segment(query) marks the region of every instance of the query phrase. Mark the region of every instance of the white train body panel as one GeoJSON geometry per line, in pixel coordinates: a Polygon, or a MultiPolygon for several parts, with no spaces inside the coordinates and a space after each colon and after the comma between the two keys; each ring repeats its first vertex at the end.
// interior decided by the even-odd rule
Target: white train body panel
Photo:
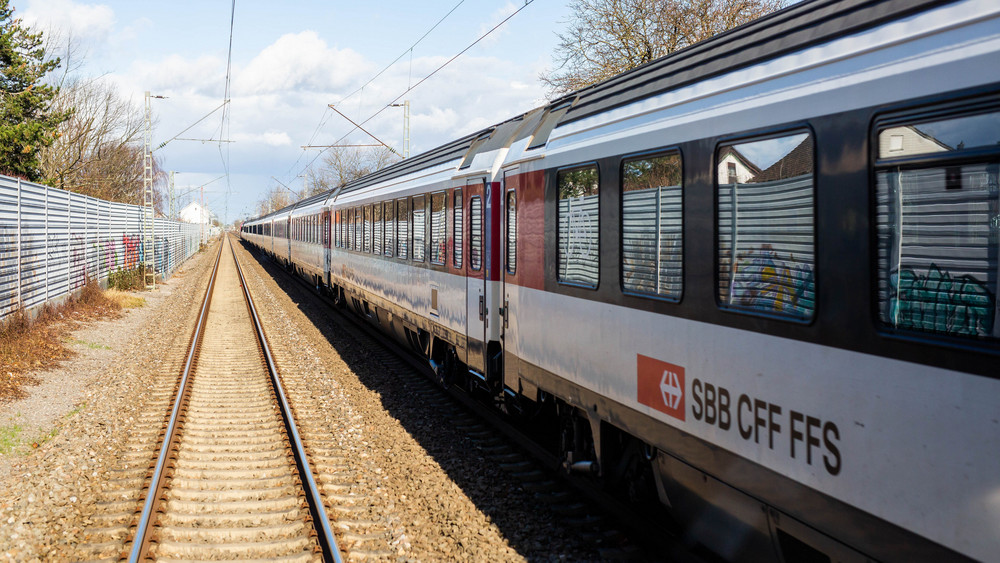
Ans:
{"type": "MultiPolygon", "coordinates": [[[[1000,549],[1000,380],[641,311],[508,284],[512,341],[504,343],[524,361],[757,463],[787,477],[974,558],[989,561],[1000,549]],[[680,382],[687,408],[683,421],[640,403],[637,398],[637,356],[646,356],[683,368],[680,382]],[[830,440],[839,451],[839,471],[835,476],[824,468],[824,438],[808,453],[802,436],[792,441],[790,412],[819,420],[819,434],[831,422],[840,436],[830,440]],[[702,402],[707,385],[727,390],[731,420],[727,430],[692,417],[693,382],[698,380],[702,402]],[[754,424],[753,413],[739,409],[741,397],[780,407],[750,439],[742,438],[738,424],[754,424]]],[[[739,132],[951,90],[988,84],[1000,80],[1000,3],[976,0],[951,5],[581,119],[553,130],[543,160],[522,163],[521,170],[548,169],[594,161],[609,154],[639,153],[695,139],[739,132]]],[[[526,152],[511,150],[512,165],[526,152]]],[[[796,430],[806,432],[806,420],[796,420],[796,430]]]]}
{"type": "MultiPolygon", "coordinates": [[[[513,300],[511,320],[521,361],[527,361],[621,403],[871,513],[984,561],[1000,551],[1000,428],[1000,381],[827,347],[522,288],[509,288],[513,300]],[[683,368],[680,381],[684,388],[685,420],[680,420],[637,402],[637,355],[646,356],[683,368]],[[700,380],[703,405],[706,383],[729,392],[729,429],[693,417],[692,385],[700,380]],[[805,437],[792,438],[791,411],[819,419],[819,445],[811,445],[812,464],[808,463],[805,437]],[[761,426],[755,426],[754,414],[739,405],[742,395],[781,408],[761,426]],[[839,451],[839,473],[831,476],[823,460],[834,461],[821,436],[825,423],[834,423],[840,436],[831,442],[839,451]],[[753,427],[753,436],[745,440],[739,427],[753,427]]],[[[795,428],[804,433],[807,427],[803,419],[795,428]]]]}

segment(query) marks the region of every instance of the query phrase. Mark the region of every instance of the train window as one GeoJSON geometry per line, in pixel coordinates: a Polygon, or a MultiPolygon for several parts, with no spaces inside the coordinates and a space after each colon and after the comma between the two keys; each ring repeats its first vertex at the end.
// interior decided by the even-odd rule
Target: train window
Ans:
{"type": "Polygon", "coordinates": [[[396,254],[398,258],[409,259],[409,203],[408,199],[401,199],[397,201],[397,249],[396,254]]]}
{"type": "Polygon", "coordinates": [[[414,261],[422,262],[425,258],[425,198],[422,196],[414,196],[412,200],[412,256],[414,261]]]}
{"type": "Polygon", "coordinates": [[[514,190],[508,190],[506,196],[506,203],[505,207],[506,219],[506,245],[506,272],[513,275],[516,271],[516,226],[517,222],[516,213],[516,195],[514,190]]]}
{"type": "Polygon", "coordinates": [[[997,340],[1000,336],[1000,327],[997,322],[998,262],[1000,216],[1000,112],[924,121],[912,120],[881,128],[878,133],[878,160],[876,164],[877,295],[879,321],[886,327],[959,337],[997,340]]]}
{"type": "Polygon", "coordinates": [[[431,229],[430,252],[430,262],[434,264],[443,265],[445,262],[447,251],[446,246],[447,242],[446,215],[446,192],[440,192],[431,195],[431,213],[430,217],[431,229]]]}
{"type": "Polygon", "coordinates": [[[813,139],[809,133],[802,132],[779,137],[721,146],[716,155],[717,182],[718,274],[718,301],[724,306],[749,312],[769,314],[800,320],[812,319],[815,310],[814,157],[813,139]]]}
{"type": "Polygon", "coordinates": [[[453,263],[456,268],[462,268],[463,244],[464,223],[463,212],[463,195],[461,187],[454,190],[453,201],[453,238],[454,242],[453,253],[453,263]]]}
{"type": "Polygon", "coordinates": [[[470,199],[470,268],[477,271],[481,269],[482,265],[482,248],[483,244],[482,225],[482,205],[480,196],[475,196],[470,199]]]}
{"type": "Polygon", "coordinates": [[[363,207],[363,215],[364,213],[363,224],[364,235],[363,242],[363,247],[362,251],[368,253],[372,252],[372,241],[373,237],[372,220],[372,208],[370,204],[363,207]]]}
{"type": "Polygon", "coordinates": [[[374,232],[373,251],[374,254],[381,255],[383,242],[384,228],[382,213],[383,208],[381,203],[375,203],[373,209],[374,232]]]}
{"type": "Polygon", "coordinates": [[[358,251],[362,251],[363,247],[363,215],[362,208],[354,208],[354,250],[358,251]]]}
{"type": "Polygon", "coordinates": [[[394,255],[395,235],[395,214],[394,201],[389,201],[384,202],[385,233],[384,255],[390,257],[394,255]]]}
{"type": "Polygon", "coordinates": [[[337,233],[339,237],[339,241],[338,246],[342,248],[346,247],[346,242],[347,238],[346,233],[347,226],[346,223],[346,210],[339,210],[337,213],[337,218],[338,226],[337,233]]]}
{"type": "Polygon", "coordinates": [[[599,279],[599,174],[596,164],[560,171],[557,175],[558,200],[557,217],[557,226],[558,282],[569,283],[597,287],[599,279]]]}
{"type": "Polygon", "coordinates": [[[622,199],[622,287],[626,291],[679,299],[682,291],[682,160],[678,153],[670,153],[661,155],[624,160],[621,171],[622,199]]]}
{"type": "Polygon", "coordinates": [[[350,250],[354,248],[354,225],[353,218],[354,216],[353,209],[349,209],[345,211],[345,248],[350,250]]]}

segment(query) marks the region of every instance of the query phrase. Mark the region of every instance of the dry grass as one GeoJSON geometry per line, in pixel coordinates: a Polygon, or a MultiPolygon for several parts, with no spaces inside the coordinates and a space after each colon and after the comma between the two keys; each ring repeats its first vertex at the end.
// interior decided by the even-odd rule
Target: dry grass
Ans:
{"type": "Polygon", "coordinates": [[[24,397],[23,387],[37,384],[38,380],[32,373],[56,366],[63,360],[70,358],[74,354],[65,345],[66,334],[82,322],[103,318],[116,318],[122,306],[116,301],[108,298],[95,282],[87,285],[77,297],[54,307],[46,304],[36,318],[31,319],[21,310],[0,323],[0,402],[24,397]]]}
{"type": "Polygon", "coordinates": [[[127,309],[144,307],[145,303],[145,299],[131,293],[117,289],[111,288],[104,292],[105,297],[114,302],[121,308],[127,309]]]}

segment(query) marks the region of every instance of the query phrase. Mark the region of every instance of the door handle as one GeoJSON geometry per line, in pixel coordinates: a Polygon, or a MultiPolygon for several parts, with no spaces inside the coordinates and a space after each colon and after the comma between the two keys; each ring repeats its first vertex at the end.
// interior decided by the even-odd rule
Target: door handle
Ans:
{"type": "Polygon", "coordinates": [[[485,296],[480,294],[479,299],[479,316],[480,320],[484,320],[485,316],[485,296]]]}

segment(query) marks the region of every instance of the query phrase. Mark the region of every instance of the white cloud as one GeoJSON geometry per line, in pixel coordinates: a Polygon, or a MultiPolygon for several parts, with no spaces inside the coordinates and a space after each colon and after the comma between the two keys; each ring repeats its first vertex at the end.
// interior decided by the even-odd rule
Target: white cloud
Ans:
{"type": "MultiPolygon", "coordinates": [[[[501,22],[516,12],[519,7],[513,3],[508,1],[505,5],[494,11],[490,16],[487,22],[481,25],[479,31],[479,36],[486,34],[501,22]]],[[[489,45],[498,42],[501,38],[509,33],[509,26],[506,22],[504,25],[494,31],[480,42],[478,46],[489,45]]]]}
{"type": "Polygon", "coordinates": [[[112,39],[112,42],[119,44],[137,40],[143,32],[152,29],[154,25],[153,21],[148,18],[143,17],[135,20],[121,29],[112,39]]]}
{"type": "Polygon", "coordinates": [[[199,95],[218,98],[220,103],[224,94],[225,61],[213,56],[201,56],[193,60],[174,53],[157,62],[135,61],[128,72],[128,80],[137,86],[135,91],[150,90],[153,94],[170,96],[185,95],[199,95]]]}
{"type": "Polygon", "coordinates": [[[76,39],[103,41],[110,35],[115,23],[115,15],[113,10],[105,4],[93,4],[79,3],[72,0],[31,0],[26,8],[20,15],[28,25],[46,32],[50,31],[59,35],[67,35],[76,39]]]}
{"type": "Polygon", "coordinates": [[[233,90],[244,95],[295,90],[330,91],[343,87],[359,77],[361,73],[366,72],[370,66],[361,55],[352,50],[331,48],[315,31],[305,31],[298,33],[284,35],[262,51],[243,69],[236,73],[233,90]]]}

